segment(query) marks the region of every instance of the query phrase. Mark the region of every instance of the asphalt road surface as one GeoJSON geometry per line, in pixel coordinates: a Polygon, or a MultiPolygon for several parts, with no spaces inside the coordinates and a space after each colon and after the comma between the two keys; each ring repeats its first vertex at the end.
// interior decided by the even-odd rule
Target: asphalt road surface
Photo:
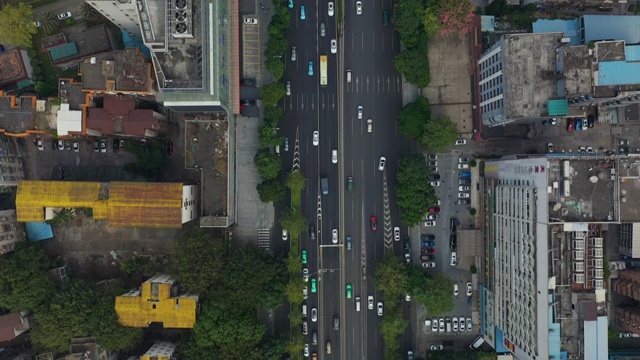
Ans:
{"type": "Polygon", "coordinates": [[[395,198],[395,171],[397,158],[408,151],[408,143],[398,134],[395,117],[402,105],[401,78],[393,67],[393,55],[399,51],[399,40],[391,25],[383,26],[383,9],[391,11],[392,1],[376,1],[364,4],[362,15],[356,15],[355,2],[349,1],[344,4],[344,36],[338,36],[337,1],[333,16],[329,15],[327,2],[308,3],[294,0],[290,27],[287,34],[290,46],[296,46],[296,60],[292,62],[290,49],[286,56],[286,68],[283,80],[291,83],[291,95],[285,98],[280,133],[288,138],[289,149],[283,153],[285,173],[298,166],[309,182],[303,192],[301,212],[316,230],[314,241],[307,232],[301,236],[299,249],[307,251],[309,277],[308,296],[306,303],[309,313],[313,307],[318,309],[318,323],[307,317],[309,353],[317,352],[319,359],[377,359],[383,356],[383,344],[379,332],[380,319],[374,310],[367,310],[367,295],[374,295],[376,302],[385,300],[374,289],[372,280],[376,265],[394,245],[400,255],[400,244],[392,241],[392,227],[400,224],[395,198]],[[328,55],[328,85],[320,86],[320,55],[328,55]],[[328,178],[329,195],[322,195],[320,178],[328,178]],[[378,231],[370,231],[370,216],[378,217],[378,231]],[[347,176],[354,176],[354,189],[350,192],[346,189],[347,176]],[[377,169],[380,156],[385,156],[387,161],[384,172],[377,169]],[[331,54],[331,39],[338,40],[337,54],[331,54]],[[360,312],[355,311],[355,296],[362,298],[360,312]],[[332,244],[332,229],[338,230],[338,244],[332,244]],[[352,250],[345,248],[346,236],[352,236],[352,250]],[[313,133],[319,131],[319,146],[313,146],[313,133]],[[373,132],[367,133],[366,122],[370,118],[373,122],[373,132]],[[318,345],[312,345],[312,331],[318,332],[318,345]],[[358,120],[357,105],[363,105],[363,118],[358,120]],[[318,293],[311,293],[311,282],[316,279],[318,293]],[[352,285],[352,297],[347,300],[346,285],[352,285]],[[301,5],[305,6],[306,20],[300,19],[301,5]],[[337,165],[331,161],[334,148],[338,155],[337,165]],[[339,317],[339,330],[334,329],[334,316],[339,317]],[[353,72],[351,82],[347,83],[346,70],[353,72]],[[313,63],[313,75],[309,75],[309,62],[313,63]],[[321,36],[320,29],[324,22],[325,36],[321,36]],[[331,355],[327,351],[327,342],[331,342],[331,355]]]}

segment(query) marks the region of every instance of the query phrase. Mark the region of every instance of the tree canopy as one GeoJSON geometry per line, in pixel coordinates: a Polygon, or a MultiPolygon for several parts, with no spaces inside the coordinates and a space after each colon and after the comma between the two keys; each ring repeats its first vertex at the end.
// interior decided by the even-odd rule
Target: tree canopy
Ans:
{"type": "Polygon", "coordinates": [[[387,306],[387,308],[380,324],[380,332],[383,338],[385,346],[385,359],[403,359],[400,355],[400,337],[406,330],[409,324],[403,317],[402,311],[400,311],[401,307],[397,305],[392,307],[387,306]]]}
{"type": "Polygon", "coordinates": [[[280,222],[283,229],[287,229],[290,233],[290,238],[295,238],[301,234],[305,230],[307,226],[306,220],[302,214],[294,209],[284,209],[281,215],[280,222]]]}
{"type": "Polygon", "coordinates": [[[395,27],[402,39],[403,44],[407,49],[415,46],[419,40],[424,39],[419,34],[423,32],[421,14],[425,13],[425,6],[422,0],[402,0],[397,2],[397,6],[394,8],[392,21],[395,27]]]}
{"type": "Polygon", "coordinates": [[[201,229],[196,229],[176,245],[172,258],[172,264],[175,272],[178,276],[183,288],[187,291],[203,295],[223,282],[225,265],[224,260],[228,254],[228,243],[224,241],[215,239],[201,229]]]}
{"type": "Polygon", "coordinates": [[[419,87],[425,87],[429,85],[430,81],[430,71],[428,57],[428,43],[426,43],[426,37],[423,35],[425,42],[419,42],[416,46],[402,50],[400,53],[395,56],[394,61],[397,70],[405,76],[408,82],[412,83],[419,87]]]}
{"type": "Polygon", "coordinates": [[[51,296],[55,293],[55,285],[53,279],[48,273],[50,261],[41,246],[28,242],[19,242],[14,252],[0,256],[0,308],[4,308],[10,311],[15,312],[26,310],[30,310],[34,311],[46,304],[51,296]]]}
{"type": "Polygon", "coordinates": [[[425,306],[429,315],[434,316],[441,315],[453,310],[454,306],[452,291],[453,283],[446,275],[440,274],[435,277],[430,277],[421,267],[413,266],[409,273],[409,290],[413,300],[418,302],[425,306]]]}
{"type": "Polygon", "coordinates": [[[408,104],[402,109],[399,112],[397,116],[398,125],[401,133],[407,136],[420,139],[425,131],[428,122],[431,116],[429,104],[427,99],[423,97],[418,97],[415,101],[408,104]]]}
{"type": "Polygon", "coordinates": [[[458,137],[457,127],[455,123],[445,116],[432,116],[425,126],[425,129],[421,137],[420,142],[426,145],[431,150],[435,152],[440,152],[450,147],[458,137]]]}
{"type": "Polygon", "coordinates": [[[262,100],[264,107],[276,106],[279,101],[285,96],[285,88],[283,84],[278,82],[275,82],[270,84],[262,86],[259,90],[260,98],[262,100]]]}
{"type": "Polygon", "coordinates": [[[400,213],[403,223],[408,226],[412,226],[418,223],[422,218],[430,205],[436,202],[434,189],[429,184],[429,173],[425,158],[422,154],[413,154],[400,159],[398,162],[396,198],[397,203],[400,207],[400,213]]]}
{"type": "Polygon", "coordinates": [[[285,188],[279,180],[275,179],[269,180],[264,180],[257,185],[257,189],[259,197],[262,202],[275,202],[280,200],[284,198],[285,194],[285,188]]]}
{"type": "Polygon", "coordinates": [[[128,151],[136,156],[137,162],[128,164],[125,166],[125,170],[131,173],[140,175],[149,180],[157,180],[158,178],[164,171],[165,166],[167,162],[166,145],[164,142],[158,141],[150,141],[145,145],[138,141],[126,141],[125,147],[128,151]]]}
{"type": "Polygon", "coordinates": [[[266,148],[261,148],[256,154],[254,158],[254,162],[257,168],[261,178],[264,180],[269,180],[277,178],[282,168],[282,159],[276,154],[272,153],[270,149],[266,148]]]}
{"type": "MultiPolygon", "coordinates": [[[[231,302],[225,300],[221,302],[207,301],[204,305],[199,319],[194,328],[195,338],[199,347],[211,347],[215,346],[223,348],[232,348],[239,345],[243,349],[250,349],[258,345],[259,342],[266,333],[266,327],[258,321],[254,314],[243,307],[237,307],[231,302]]],[[[216,296],[219,298],[223,296],[216,296]]]]}
{"type": "Polygon", "coordinates": [[[383,291],[385,295],[385,298],[392,299],[400,298],[406,291],[408,287],[408,277],[405,268],[405,263],[397,256],[390,255],[385,257],[383,261],[377,265],[374,279],[376,288],[379,291],[383,291]]]}
{"type": "Polygon", "coordinates": [[[32,36],[36,34],[37,29],[33,23],[32,7],[21,2],[16,6],[7,3],[0,11],[0,22],[2,25],[0,28],[0,39],[2,42],[9,43],[17,47],[28,48],[32,47],[32,36]]]}
{"type": "Polygon", "coordinates": [[[427,19],[438,18],[438,35],[443,36],[454,33],[467,33],[473,29],[473,21],[475,8],[470,0],[454,0],[450,1],[431,1],[427,7],[424,23],[427,24],[427,19]]]}

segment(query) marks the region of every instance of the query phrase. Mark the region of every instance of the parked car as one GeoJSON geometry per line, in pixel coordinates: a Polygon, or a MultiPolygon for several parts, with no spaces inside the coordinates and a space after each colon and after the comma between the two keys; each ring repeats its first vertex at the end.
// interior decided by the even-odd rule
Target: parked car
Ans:
{"type": "Polygon", "coordinates": [[[570,132],[574,131],[574,120],[573,118],[569,118],[567,121],[567,131],[570,132]]]}
{"type": "Polygon", "coordinates": [[[38,150],[44,150],[44,140],[42,138],[38,138],[36,142],[38,150]]]}
{"type": "Polygon", "coordinates": [[[73,150],[74,152],[78,152],[80,151],[80,147],[78,142],[74,142],[73,145],[73,150]]]}
{"type": "Polygon", "coordinates": [[[466,139],[457,139],[454,144],[455,145],[465,145],[466,143],[466,139]]]}
{"type": "Polygon", "coordinates": [[[244,21],[245,24],[252,25],[257,25],[258,23],[258,19],[256,18],[245,18],[244,21]]]}
{"type": "Polygon", "coordinates": [[[396,226],[396,227],[393,228],[394,238],[395,241],[400,241],[400,228],[396,226]]]}
{"type": "Polygon", "coordinates": [[[115,138],[114,137],[112,144],[112,148],[114,153],[118,153],[120,146],[120,144],[119,139],[115,138]]]}
{"type": "Polygon", "coordinates": [[[437,224],[436,223],[435,221],[424,221],[423,224],[423,226],[428,227],[433,227],[437,224]]]}
{"type": "Polygon", "coordinates": [[[102,153],[106,153],[107,151],[107,143],[106,139],[101,139],[100,144],[100,152],[102,153]]]}
{"type": "Polygon", "coordinates": [[[383,314],[383,303],[379,301],[377,304],[377,314],[378,316],[382,316],[383,314]]]}
{"type": "Polygon", "coordinates": [[[468,163],[470,161],[469,158],[465,157],[461,157],[460,159],[459,157],[459,163],[463,164],[464,163],[468,163]]]}
{"type": "Polygon", "coordinates": [[[462,185],[458,187],[460,192],[468,192],[470,191],[470,187],[466,185],[462,185]]]}
{"type": "Polygon", "coordinates": [[[435,262],[423,262],[421,263],[422,267],[427,268],[435,268],[435,262]]]}
{"type": "Polygon", "coordinates": [[[422,234],[421,237],[421,241],[434,240],[435,240],[435,236],[432,234],[422,234]]]}
{"type": "Polygon", "coordinates": [[[65,146],[65,144],[64,140],[59,139],[57,142],[58,150],[64,150],[65,146]]]}
{"type": "Polygon", "coordinates": [[[472,284],[471,282],[467,282],[466,285],[466,294],[467,296],[471,296],[472,294],[472,284]]]}
{"type": "Polygon", "coordinates": [[[63,12],[65,13],[58,14],[57,17],[60,20],[64,20],[72,17],[72,13],[70,12],[63,12]]]}

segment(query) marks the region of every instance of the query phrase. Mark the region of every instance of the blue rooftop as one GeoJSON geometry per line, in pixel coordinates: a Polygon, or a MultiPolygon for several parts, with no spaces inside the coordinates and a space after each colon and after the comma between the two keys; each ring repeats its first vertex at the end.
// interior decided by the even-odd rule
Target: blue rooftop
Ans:
{"type": "Polygon", "coordinates": [[[602,86],[636,84],[640,83],[640,62],[613,61],[611,62],[599,62],[598,83],[597,85],[602,86]]]}
{"type": "Polygon", "coordinates": [[[623,40],[628,44],[636,44],[640,43],[640,16],[614,15],[585,15],[581,18],[584,29],[584,43],[589,43],[590,41],[607,40],[623,40]]]}
{"type": "Polygon", "coordinates": [[[640,61],[640,45],[631,45],[625,47],[625,56],[627,61],[640,61]]]}
{"type": "Polygon", "coordinates": [[[27,236],[27,239],[31,241],[39,241],[52,238],[53,234],[51,225],[45,222],[27,222],[25,224],[27,236]]]}
{"type": "Polygon", "coordinates": [[[581,39],[579,29],[579,19],[567,20],[558,20],[540,19],[532,23],[534,33],[545,33],[562,32],[564,37],[570,38],[570,42],[568,44],[573,46],[581,44],[581,39]]]}

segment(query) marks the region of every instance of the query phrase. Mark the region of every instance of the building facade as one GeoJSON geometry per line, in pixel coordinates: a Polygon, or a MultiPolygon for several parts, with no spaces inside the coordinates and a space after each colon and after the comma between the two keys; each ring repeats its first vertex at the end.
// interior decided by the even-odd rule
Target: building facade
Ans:
{"type": "Polygon", "coordinates": [[[24,224],[17,221],[16,209],[0,210],[0,255],[8,253],[14,250],[18,242],[26,240],[26,234],[24,224]]]}

